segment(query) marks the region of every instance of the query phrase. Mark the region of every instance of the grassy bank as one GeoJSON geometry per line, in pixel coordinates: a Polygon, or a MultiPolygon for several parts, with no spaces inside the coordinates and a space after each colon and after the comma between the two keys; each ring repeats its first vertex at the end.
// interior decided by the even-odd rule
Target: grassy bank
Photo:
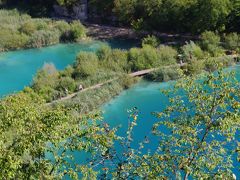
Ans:
{"type": "MultiPolygon", "coordinates": [[[[103,104],[108,102],[113,98],[118,95],[124,90],[129,88],[133,85],[138,82],[139,78],[133,78],[128,76],[124,76],[119,79],[106,84],[101,87],[102,88],[93,89],[83,92],[78,93],[76,96],[71,99],[61,102],[61,106],[62,105],[66,108],[72,109],[81,114],[86,114],[93,111],[97,111],[103,104]]],[[[57,103],[52,106],[60,105],[57,103]]]]}
{"type": "Polygon", "coordinates": [[[84,26],[78,21],[73,21],[72,23],[68,23],[64,21],[57,21],[45,18],[31,18],[29,15],[20,13],[16,10],[0,10],[0,52],[3,51],[14,50],[18,49],[31,48],[37,48],[51,45],[56,44],[62,42],[76,42],[82,40],[86,38],[86,30],[84,26]]]}

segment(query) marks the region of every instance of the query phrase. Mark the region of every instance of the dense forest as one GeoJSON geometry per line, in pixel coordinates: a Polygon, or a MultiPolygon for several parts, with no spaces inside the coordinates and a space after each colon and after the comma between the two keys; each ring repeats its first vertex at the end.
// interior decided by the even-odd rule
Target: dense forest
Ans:
{"type": "MultiPolygon", "coordinates": [[[[240,17],[240,0],[160,0],[100,0],[102,1],[94,0],[88,0],[88,6],[89,18],[93,21],[100,18],[102,22],[109,22],[113,21],[119,25],[126,25],[131,26],[137,30],[141,29],[150,30],[181,32],[201,33],[206,30],[219,31],[219,32],[232,31],[239,31],[240,17]]],[[[70,7],[81,2],[80,0],[58,0],[44,1],[40,0],[34,1],[33,0],[27,1],[5,0],[1,3],[8,7],[21,7],[33,15],[49,15],[52,10],[53,12],[53,5],[58,4],[62,6],[70,7]]]]}

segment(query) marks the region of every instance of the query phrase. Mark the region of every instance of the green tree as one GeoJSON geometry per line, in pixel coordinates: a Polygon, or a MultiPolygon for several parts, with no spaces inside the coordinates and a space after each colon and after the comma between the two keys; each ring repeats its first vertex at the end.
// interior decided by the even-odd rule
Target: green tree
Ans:
{"type": "Polygon", "coordinates": [[[95,172],[91,172],[91,169],[86,169],[84,165],[80,165],[71,167],[66,159],[73,158],[69,153],[76,150],[90,153],[93,152],[94,148],[105,150],[108,146],[112,144],[112,140],[114,136],[114,130],[106,131],[104,130],[103,126],[99,126],[100,119],[101,119],[98,113],[81,116],[76,112],[65,107],[59,106],[53,108],[45,104],[45,101],[30,89],[26,88],[23,92],[1,99],[0,104],[0,153],[0,179],[61,179],[67,175],[72,178],[79,179],[77,172],[81,172],[82,175],[94,178],[96,174],[95,172]],[[68,166],[68,168],[62,168],[68,166]]]}
{"type": "Polygon", "coordinates": [[[214,74],[208,74],[203,76],[193,77],[187,77],[177,82],[174,89],[165,92],[169,98],[169,104],[164,111],[154,113],[159,120],[152,128],[152,133],[158,140],[157,149],[152,152],[146,151],[145,146],[152,140],[145,137],[143,142],[139,144],[139,148],[132,148],[131,144],[133,140],[133,128],[138,124],[138,108],[129,111],[130,115],[129,127],[127,132],[127,136],[119,138],[120,142],[123,146],[123,150],[116,150],[113,146],[104,154],[96,159],[93,164],[97,164],[101,161],[104,170],[100,177],[113,177],[117,179],[134,179],[138,178],[143,179],[187,179],[189,178],[198,179],[202,178],[207,179],[233,179],[233,175],[232,171],[233,165],[232,159],[236,157],[236,152],[239,147],[239,140],[237,136],[237,131],[240,127],[240,121],[239,84],[233,77],[232,73],[225,74],[223,71],[219,71],[214,74]],[[182,95],[178,95],[180,91],[182,95]]]}
{"type": "Polygon", "coordinates": [[[231,1],[229,0],[198,0],[198,2],[196,6],[195,13],[196,18],[194,23],[193,26],[197,32],[202,32],[206,30],[213,30],[224,31],[226,27],[225,28],[226,21],[227,23],[227,18],[231,11],[232,5],[231,1]]]}

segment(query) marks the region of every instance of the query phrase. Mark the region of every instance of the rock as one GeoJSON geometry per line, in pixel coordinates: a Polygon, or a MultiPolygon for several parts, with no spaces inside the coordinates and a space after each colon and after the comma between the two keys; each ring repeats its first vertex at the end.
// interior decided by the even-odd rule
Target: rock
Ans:
{"type": "Polygon", "coordinates": [[[87,9],[87,1],[85,0],[86,1],[82,1],[82,3],[79,3],[69,8],[65,7],[55,4],[53,7],[55,16],[59,17],[63,17],[71,19],[78,19],[83,21],[87,19],[88,18],[87,9]]]}
{"type": "Polygon", "coordinates": [[[54,5],[53,7],[54,11],[57,16],[63,16],[68,17],[69,16],[68,11],[66,7],[63,7],[59,5],[54,5]]]}

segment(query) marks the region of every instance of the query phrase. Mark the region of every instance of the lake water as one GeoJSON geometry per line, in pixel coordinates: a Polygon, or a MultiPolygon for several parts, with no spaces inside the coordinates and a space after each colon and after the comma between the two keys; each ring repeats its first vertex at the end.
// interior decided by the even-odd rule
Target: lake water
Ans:
{"type": "MultiPolygon", "coordinates": [[[[81,51],[95,51],[104,43],[100,42],[90,42],[92,43],[78,44],[61,44],[49,47],[38,49],[33,49],[18,51],[3,53],[0,54],[0,96],[3,96],[23,89],[23,88],[31,83],[33,77],[38,69],[42,67],[44,63],[54,63],[57,69],[63,69],[68,65],[73,63],[77,54],[81,51]]],[[[151,114],[152,112],[161,111],[167,106],[168,100],[160,91],[166,88],[169,88],[173,82],[161,83],[156,83],[143,81],[130,89],[125,91],[102,107],[104,119],[113,127],[120,125],[123,125],[118,132],[119,135],[124,135],[127,129],[128,123],[128,115],[127,110],[136,107],[140,110],[138,125],[134,131],[134,139],[136,140],[133,145],[136,147],[145,137],[150,135],[151,130],[153,123],[157,121],[151,114]]],[[[111,41],[107,43],[114,48],[129,48],[133,46],[135,42],[130,43],[123,41],[111,41]]],[[[236,73],[238,79],[240,80],[240,66],[236,66],[232,68],[236,73]]],[[[239,172],[235,171],[238,177],[240,177],[239,172]]],[[[240,163],[235,162],[236,168],[240,163]]],[[[81,163],[81,158],[76,160],[81,163]]],[[[152,146],[146,148],[152,149],[152,146]]],[[[77,151],[75,155],[79,155],[77,151]]]]}
{"type": "MultiPolygon", "coordinates": [[[[145,136],[149,136],[153,143],[149,143],[152,144],[145,147],[149,149],[153,150],[153,146],[157,144],[157,139],[150,134],[152,126],[157,120],[152,114],[152,112],[160,112],[165,109],[168,103],[168,99],[166,97],[161,91],[162,90],[168,88],[172,86],[173,82],[160,83],[156,83],[143,81],[132,88],[123,92],[117,97],[112,100],[108,103],[104,105],[102,109],[104,112],[104,119],[113,127],[117,126],[122,125],[118,132],[119,135],[126,137],[126,132],[128,125],[128,115],[127,110],[137,107],[140,112],[138,119],[138,125],[134,128],[133,139],[135,140],[132,144],[135,148],[140,146],[138,144],[143,141],[145,136]]],[[[236,72],[236,77],[240,82],[240,65],[232,67],[231,69],[236,72]]],[[[240,179],[240,173],[237,169],[240,165],[235,159],[234,164],[235,167],[234,172],[240,179]]]]}
{"type": "Polygon", "coordinates": [[[30,85],[31,82],[38,69],[39,69],[46,63],[53,63],[57,69],[62,70],[68,65],[72,64],[75,60],[77,54],[81,51],[96,51],[101,45],[106,44],[110,45],[112,48],[116,48],[127,49],[136,45],[136,41],[116,40],[112,40],[104,43],[103,42],[95,41],[89,43],[71,44],[61,44],[43,48],[35,49],[31,49],[1,53],[0,54],[0,97],[21,90],[26,86],[30,85]]]}

